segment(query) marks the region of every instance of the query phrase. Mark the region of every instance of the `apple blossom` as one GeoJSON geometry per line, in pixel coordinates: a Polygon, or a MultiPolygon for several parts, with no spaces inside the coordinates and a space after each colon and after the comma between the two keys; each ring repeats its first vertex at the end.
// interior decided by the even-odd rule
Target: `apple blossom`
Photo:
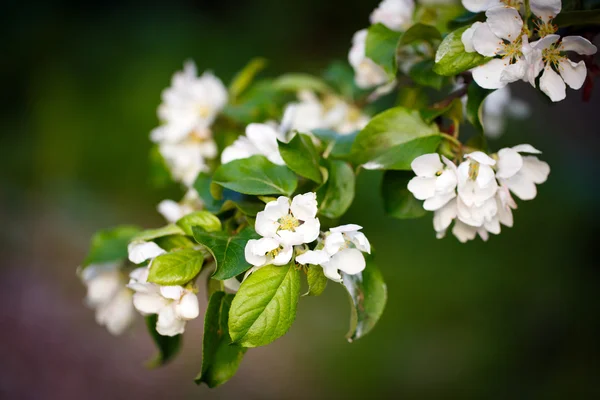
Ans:
{"type": "Polygon", "coordinates": [[[139,264],[152,259],[158,256],[166,253],[166,251],[153,242],[148,242],[139,240],[137,241],[132,241],[128,246],[128,253],[130,261],[135,264],[139,264]]]}
{"type": "Polygon", "coordinates": [[[250,123],[246,128],[246,135],[238,137],[234,143],[223,150],[221,157],[221,162],[225,164],[234,160],[246,158],[256,155],[263,155],[275,164],[280,165],[285,164],[279,152],[277,140],[286,141],[286,137],[285,132],[269,124],[250,123]]]}
{"type": "Polygon", "coordinates": [[[352,46],[348,55],[348,60],[355,72],[355,82],[358,87],[363,89],[367,89],[382,85],[390,81],[390,78],[383,68],[366,56],[366,42],[368,31],[364,29],[356,32],[353,37],[352,42],[352,46]]]}
{"type": "Polygon", "coordinates": [[[371,24],[381,23],[392,30],[399,31],[408,29],[413,23],[413,15],[415,7],[414,0],[383,0],[371,14],[370,19],[371,24]]]}
{"type": "Polygon", "coordinates": [[[521,153],[534,154],[542,153],[529,144],[523,144],[510,148],[506,148],[499,151],[497,155],[498,160],[496,176],[500,183],[522,200],[531,200],[535,198],[537,193],[536,184],[540,184],[545,182],[550,172],[550,168],[548,164],[531,155],[526,156],[522,156],[521,153]]]}
{"type": "Polygon", "coordinates": [[[184,332],[187,321],[197,318],[199,314],[199,306],[197,297],[194,292],[181,286],[161,286],[147,281],[149,271],[148,267],[138,268],[131,272],[128,286],[135,291],[133,298],[133,304],[138,311],[143,315],[158,314],[156,330],[161,336],[175,336],[184,332]]]}
{"type": "Polygon", "coordinates": [[[456,166],[449,160],[442,155],[443,164],[437,152],[433,154],[426,154],[415,158],[411,164],[411,167],[417,176],[412,179],[408,184],[408,188],[418,200],[425,200],[423,207],[427,210],[432,211],[439,209],[456,196],[455,190],[457,185],[456,166]]]}
{"type": "Polygon", "coordinates": [[[80,276],[87,289],[87,294],[84,302],[91,308],[96,309],[96,320],[98,324],[105,326],[112,335],[120,335],[133,323],[135,316],[131,290],[126,287],[126,282],[125,277],[120,270],[121,262],[108,262],[110,263],[92,264],[88,266],[80,272],[80,276]]]}
{"type": "Polygon", "coordinates": [[[168,199],[160,202],[157,207],[158,212],[170,223],[174,223],[184,216],[202,209],[204,204],[202,200],[195,189],[189,189],[186,193],[182,200],[179,203],[168,199]]]}
{"type": "Polygon", "coordinates": [[[293,253],[293,249],[291,246],[283,247],[279,240],[268,237],[264,237],[258,240],[252,239],[247,242],[245,249],[245,259],[251,264],[256,267],[260,267],[268,264],[279,265],[285,265],[291,260],[293,253]]]}
{"type": "Polygon", "coordinates": [[[340,282],[342,278],[339,271],[352,275],[357,274],[363,271],[366,265],[366,261],[362,252],[370,253],[370,243],[364,234],[358,231],[363,227],[353,224],[349,224],[332,228],[325,234],[325,238],[323,242],[323,248],[318,250],[310,250],[296,257],[296,261],[300,264],[307,264],[320,265],[323,269],[325,276],[333,281],[340,282]]]}
{"type": "Polygon", "coordinates": [[[217,153],[217,148],[215,142],[211,140],[203,141],[187,140],[180,143],[163,143],[159,145],[159,150],[165,161],[169,169],[174,180],[182,183],[188,187],[191,187],[200,172],[206,172],[210,169],[206,163],[206,159],[210,159],[215,157],[217,153]]]}

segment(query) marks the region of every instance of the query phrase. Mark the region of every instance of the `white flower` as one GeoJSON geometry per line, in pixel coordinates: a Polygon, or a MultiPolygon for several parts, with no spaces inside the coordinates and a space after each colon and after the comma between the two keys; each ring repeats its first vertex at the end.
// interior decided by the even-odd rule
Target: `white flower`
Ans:
{"type": "Polygon", "coordinates": [[[426,210],[433,211],[439,209],[456,196],[455,190],[457,185],[456,166],[449,160],[442,155],[443,164],[440,160],[440,156],[437,153],[421,155],[413,160],[411,167],[417,176],[411,179],[408,184],[408,188],[418,200],[425,200],[423,206],[426,210]]]}
{"type": "Polygon", "coordinates": [[[463,6],[469,11],[476,13],[484,11],[492,7],[497,6],[501,4],[501,0],[462,0],[463,6]]]}
{"type": "Polygon", "coordinates": [[[507,117],[522,119],[526,118],[530,113],[530,108],[527,103],[519,99],[512,97],[510,91],[509,86],[504,87],[496,90],[487,96],[483,103],[483,117],[482,121],[484,128],[485,135],[492,138],[497,138],[502,134],[505,128],[507,117]]]}
{"type": "Polygon", "coordinates": [[[282,196],[277,199],[266,204],[265,209],[257,214],[255,225],[256,232],[266,238],[271,238],[275,239],[286,249],[291,246],[313,242],[319,235],[320,224],[319,220],[316,216],[318,210],[316,198],[316,194],[313,192],[295,196],[291,202],[289,198],[282,196]]]}
{"type": "Polygon", "coordinates": [[[362,252],[370,253],[370,243],[364,234],[358,231],[363,227],[353,224],[349,224],[330,229],[325,238],[322,249],[316,250],[308,251],[296,257],[296,262],[303,264],[321,265],[321,266],[326,277],[337,282],[341,282],[342,278],[338,271],[351,275],[357,274],[363,271],[366,265],[366,261],[362,252]]]}
{"type": "Polygon", "coordinates": [[[325,113],[323,119],[324,121],[323,128],[327,129],[331,129],[340,134],[349,134],[356,131],[361,130],[368,124],[370,118],[357,107],[348,103],[337,97],[333,96],[327,96],[324,101],[325,113]]]}
{"type": "Polygon", "coordinates": [[[215,142],[211,140],[199,141],[188,140],[180,143],[163,143],[159,145],[159,150],[165,161],[175,181],[184,183],[187,187],[191,187],[200,172],[207,172],[209,168],[205,160],[214,158],[217,154],[217,148],[215,142]]]}
{"type": "Polygon", "coordinates": [[[130,275],[131,280],[128,286],[136,292],[133,296],[133,303],[136,309],[143,315],[158,314],[158,318],[156,326],[156,330],[160,335],[167,336],[174,336],[184,332],[186,322],[199,316],[199,306],[197,297],[192,291],[179,286],[162,286],[152,283],[147,282],[149,268],[145,267],[134,270],[130,275]]]}
{"type": "Polygon", "coordinates": [[[465,155],[466,161],[462,162],[457,169],[458,185],[458,194],[463,204],[467,207],[481,207],[491,198],[495,195],[498,186],[495,177],[494,171],[491,166],[497,163],[486,154],[480,151],[476,151],[469,154],[465,155]]]}
{"type": "Polygon", "coordinates": [[[245,249],[245,257],[248,263],[249,263],[256,267],[259,267],[270,264],[275,265],[286,265],[291,260],[293,253],[293,247],[291,246],[283,247],[279,240],[269,237],[265,237],[257,240],[252,239],[247,242],[245,249]]]}
{"type": "Polygon", "coordinates": [[[205,72],[201,77],[197,77],[196,65],[190,61],[185,64],[183,71],[174,74],[171,86],[163,91],[162,96],[163,101],[158,110],[158,116],[164,124],[152,131],[151,136],[152,141],[159,143],[167,142],[172,143],[178,142],[193,134],[201,138],[210,137],[210,127],[216,116],[226,104],[228,99],[227,90],[221,81],[210,72],[205,72]]]}
{"type": "Polygon", "coordinates": [[[523,43],[527,41],[527,36],[522,34],[523,22],[517,10],[511,7],[499,6],[490,8],[486,12],[487,19],[485,23],[475,23],[472,30],[467,30],[462,37],[466,52],[471,50],[488,57],[500,56],[472,70],[473,78],[479,86],[489,89],[496,89],[504,86],[508,83],[516,81],[524,78],[527,65],[523,52],[523,43]]]}
{"type": "Polygon", "coordinates": [[[352,40],[352,46],[349,52],[348,59],[355,72],[355,83],[359,88],[366,89],[381,85],[387,83],[390,79],[384,69],[372,60],[366,57],[366,46],[367,30],[363,29],[355,33],[352,40]]]}
{"type": "Polygon", "coordinates": [[[541,152],[530,145],[524,144],[509,148],[501,149],[498,153],[498,160],[496,176],[501,184],[504,185],[518,197],[523,200],[532,200],[537,194],[536,184],[540,184],[545,182],[550,172],[550,168],[548,164],[540,160],[535,156],[523,156],[519,153],[540,154],[541,152]]]}
{"type": "Polygon", "coordinates": [[[186,193],[183,199],[179,203],[172,200],[164,200],[159,203],[157,207],[159,213],[169,222],[173,223],[185,216],[195,211],[201,210],[203,207],[203,202],[196,190],[190,188],[186,193]]]}
{"type": "MultiPolygon", "coordinates": [[[[560,13],[562,8],[562,4],[561,0],[530,0],[530,6],[531,10],[535,15],[541,19],[544,24],[548,24],[555,17],[560,13]]],[[[552,28],[552,32],[556,29],[552,28]]]]}
{"type": "Polygon", "coordinates": [[[225,148],[221,156],[221,162],[225,164],[234,160],[247,158],[256,155],[263,155],[275,164],[280,165],[285,164],[279,152],[277,140],[286,141],[285,133],[268,124],[251,123],[246,128],[246,136],[241,136],[231,145],[225,148]]]}
{"type": "Polygon", "coordinates": [[[413,0],[383,0],[371,14],[370,19],[371,24],[381,23],[390,29],[396,31],[405,30],[411,26],[413,21],[413,16],[415,5],[413,0]]]}
{"type": "Polygon", "coordinates": [[[530,84],[535,87],[535,80],[543,68],[543,73],[540,79],[540,89],[554,102],[562,100],[566,97],[566,85],[576,90],[581,89],[587,74],[587,69],[584,61],[574,62],[568,59],[565,53],[571,51],[583,55],[591,55],[596,53],[597,49],[591,42],[580,36],[568,36],[561,39],[559,35],[549,34],[539,40],[531,43],[527,51],[527,60],[529,64],[526,77],[530,84]]]}
{"type": "Polygon", "coordinates": [[[128,253],[129,259],[132,263],[137,264],[143,263],[143,262],[154,258],[158,256],[166,253],[166,251],[153,242],[149,242],[141,241],[136,240],[128,244],[128,253]]]}
{"type": "Polygon", "coordinates": [[[132,293],[126,286],[126,282],[125,278],[119,269],[120,263],[91,264],[81,271],[81,278],[87,289],[87,295],[85,301],[88,306],[96,310],[96,320],[98,324],[105,326],[112,335],[119,335],[125,331],[133,322],[135,317],[135,311],[133,306],[132,293]]]}

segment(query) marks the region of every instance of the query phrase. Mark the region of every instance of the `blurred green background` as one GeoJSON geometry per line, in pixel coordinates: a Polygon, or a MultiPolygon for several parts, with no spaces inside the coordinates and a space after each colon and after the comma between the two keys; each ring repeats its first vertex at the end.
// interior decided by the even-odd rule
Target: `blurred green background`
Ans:
{"type": "Polygon", "coordinates": [[[513,85],[534,110],[526,123],[509,122],[509,131],[491,147],[529,143],[544,151],[543,157],[553,170],[534,201],[519,204],[513,228],[483,244],[479,239],[463,246],[452,237],[436,241],[430,215],[419,220],[402,221],[385,218],[377,192],[380,173],[361,173],[357,198],[345,221],[361,224],[377,251],[377,260],[389,285],[389,303],[378,327],[364,339],[349,345],[344,339],[349,311],[343,289],[332,284],[321,298],[301,298],[298,318],[290,333],[270,346],[249,351],[235,379],[215,390],[195,386],[192,379],[200,369],[202,318],[189,323],[182,356],[166,368],[148,371],[141,365],[154,351],[141,320],[131,333],[115,338],[94,323],[93,313],[82,305],[85,290],[74,273],[95,230],[124,223],[150,227],[162,224],[155,205],[165,197],[178,199],[178,191],[150,189],[148,169],[149,132],[157,123],[155,112],[162,90],[187,58],[195,59],[200,70],[211,69],[226,82],[254,55],[271,60],[265,75],[304,71],[317,73],[333,59],[345,60],[353,32],[368,25],[368,16],[379,0],[360,1],[278,0],[187,1],[157,3],[132,1],[8,1],[0,17],[3,42],[0,69],[3,85],[0,128],[1,283],[0,397],[8,399],[118,399],[205,398],[209,399],[446,398],[526,399],[599,398],[600,349],[598,343],[600,324],[598,241],[600,218],[600,165],[598,161],[600,93],[597,89],[589,103],[581,103],[580,93],[569,91],[567,100],[555,105],[526,85],[513,85]]]}

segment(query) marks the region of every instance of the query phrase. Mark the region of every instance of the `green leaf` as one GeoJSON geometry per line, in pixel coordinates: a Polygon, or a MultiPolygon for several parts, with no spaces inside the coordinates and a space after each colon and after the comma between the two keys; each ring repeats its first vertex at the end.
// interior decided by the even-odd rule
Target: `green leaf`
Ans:
{"type": "Polygon", "coordinates": [[[482,123],[483,113],[483,102],[487,96],[493,92],[493,90],[483,89],[473,81],[469,85],[467,91],[467,95],[466,116],[468,121],[482,134],[484,130],[482,123]]]}
{"type": "Polygon", "coordinates": [[[212,276],[213,279],[224,280],[240,274],[248,270],[251,266],[246,262],[244,251],[247,242],[251,239],[256,239],[260,236],[255,233],[253,229],[248,227],[244,229],[236,235],[234,235],[224,232],[206,232],[196,226],[193,230],[193,235],[196,241],[204,246],[209,250],[216,262],[216,270],[212,276]]]}
{"type": "Polygon", "coordinates": [[[206,282],[206,286],[207,300],[209,300],[211,296],[215,293],[219,292],[223,292],[225,289],[224,283],[223,281],[210,278],[208,278],[206,282]]]}
{"type": "Polygon", "coordinates": [[[576,26],[587,25],[600,25],[600,9],[593,10],[585,10],[565,12],[561,12],[552,22],[560,27],[576,26]]]}
{"type": "Polygon", "coordinates": [[[247,349],[237,344],[231,342],[229,335],[228,328],[229,313],[234,295],[226,293],[222,292],[215,292],[210,298],[205,316],[204,329],[202,363],[201,372],[195,380],[197,384],[206,383],[211,389],[224,383],[234,376],[238,368],[247,349]]]}
{"type": "Polygon", "coordinates": [[[305,295],[312,296],[318,296],[322,294],[326,287],[328,279],[324,274],[322,267],[313,265],[311,265],[307,271],[307,279],[309,290],[305,295]]]}
{"type": "Polygon", "coordinates": [[[441,139],[437,126],[433,124],[427,124],[416,110],[411,110],[401,107],[396,107],[379,114],[372,119],[369,123],[358,135],[352,147],[352,161],[357,164],[364,164],[370,161],[372,169],[410,169],[410,164],[414,158],[423,154],[434,152],[441,139]]]}
{"type": "Polygon", "coordinates": [[[393,217],[401,219],[413,218],[417,218],[426,214],[426,210],[423,209],[422,202],[416,199],[412,193],[407,188],[408,183],[414,176],[413,172],[405,171],[386,171],[383,178],[382,185],[382,195],[384,204],[384,208],[387,214],[393,217]]]}
{"type": "Polygon", "coordinates": [[[251,216],[252,217],[256,216],[258,212],[262,211],[264,208],[264,204],[262,203],[250,201],[243,201],[245,200],[240,201],[226,200],[221,208],[220,212],[222,212],[236,208],[240,211],[247,216],[251,216]]]}
{"type": "Polygon", "coordinates": [[[139,233],[132,237],[131,241],[150,241],[158,238],[167,236],[172,235],[182,235],[186,233],[178,226],[174,224],[170,224],[161,228],[155,229],[145,230],[139,233]]]}
{"type": "Polygon", "coordinates": [[[297,177],[288,167],[273,164],[264,156],[256,155],[245,159],[235,160],[220,166],[215,172],[213,178],[213,182],[224,187],[240,193],[252,195],[285,195],[289,196],[293,193],[297,186],[297,177]]]}
{"type": "Polygon", "coordinates": [[[232,303],[229,318],[229,329],[232,341],[245,347],[255,347],[269,344],[286,333],[295,319],[300,287],[300,274],[292,263],[285,266],[264,266],[252,274],[243,282],[232,303]]]}
{"type": "Polygon", "coordinates": [[[176,356],[180,349],[182,340],[182,335],[177,335],[172,337],[159,335],[156,329],[156,325],[158,317],[156,314],[145,317],[146,324],[149,332],[158,349],[158,353],[150,360],[145,364],[149,368],[154,368],[165,364],[170,361],[176,356]]]}
{"type": "Polygon", "coordinates": [[[346,134],[341,134],[335,131],[326,129],[316,129],[312,131],[315,136],[326,143],[329,148],[329,156],[336,158],[342,158],[346,157],[350,154],[353,142],[360,131],[358,131],[346,134]]]}
{"type": "Polygon", "coordinates": [[[313,181],[319,184],[323,182],[319,164],[320,156],[315,147],[310,136],[304,134],[298,133],[287,143],[278,142],[279,150],[281,156],[289,168],[296,173],[313,181]]]}
{"type": "Polygon", "coordinates": [[[418,84],[424,86],[431,87],[437,90],[440,90],[442,86],[448,83],[448,78],[437,74],[433,69],[435,64],[433,60],[424,60],[413,65],[410,70],[408,74],[413,81],[418,84]]]}
{"type": "Polygon", "coordinates": [[[466,52],[461,37],[464,32],[469,27],[462,27],[448,34],[444,39],[438,48],[435,58],[435,65],[433,69],[437,74],[445,76],[453,76],[487,62],[492,58],[483,56],[476,52],[466,52]]]}
{"type": "Polygon", "coordinates": [[[299,73],[289,73],[281,76],[273,81],[272,85],[275,89],[296,92],[302,90],[309,90],[321,93],[329,93],[333,91],[326,82],[319,78],[309,74],[299,73]]]}
{"type": "Polygon", "coordinates": [[[399,41],[398,46],[404,46],[415,42],[420,40],[425,41],[432,43],[437,40],[441,40],[442,37],[438,29],[433,26],[421,23],[416,23],[407,30],[402,36],[399,41]]]}
{"type": "Polygon", "coordinates": [[[371,331],[383,313],[387,299],[387,287],[379,270],[372,262],[367,262],[367,266],[361,273],[354,275],[348,275],[342,272],[343,284],[348,293],[351,306],[351,326],[346,338],[351,342],[362,337],[371,331]]]}
{"type": "Polygon", "coordinates": [[[164,236],[153,240],[157,245],[168,252],[181,249],[190,248],[196,244],[186,236],[182,235],[171,235],[169,236],[164,236]]]}
{"type": "Polygon", "coordinates": [[[185,232],[186,235],[193,235],[192,228],[194,226],[198,226],[208,232],[220,231],[222,229],[220,220],[214,215],[207,211],[197,211],[184,216],[175,223],[185,232]]]}
{"type": "Polygon", "coordinates": [[[111,262],[126,259],[128,255],[127,247],[132,238],[139,232],[139,228],[132,226],[121,226],[111,229],[98,231],[93,237],[91,243],[90,250],[86,258],[83,263],[83,269],[91,264],[111,262]]]}
{"type": "Polygon", "coordinates": [[[397,106],[401,106],[405,108],[418,110],[426,107],[429,102],[427,95],[424,88],[417,86],[418,87],[402,86],[398,91],[397,106]]]}
{"type": "Polygon", "coordinates": [[[366,57],[370,59],[383,68],[387,72],[390,77],[394,77],[396,73],[396,50],[401,33],[392,30],[380,23],[369,26],[366,42],[366,48],[365,53],[366,57]]]}
{"type": "Polygon", "coordinates": [[[203,263],[204,257],[201,251],[190,249],[184,249],[177,251],[161,255],[155,258],[151,264],[148,277],[148,282],[152,282],[157,284],[166,286],[173,285],[183,285],[192,280],[200,272],[203,263]]]}
{"type": "Polygon", "coordinates": [[[352,168],[348,163],[338,160],[332,160],[328,162],[328,179],[325,185],[316,192],[319,199],[319,213],[328,218],[337,218],[343,215],[348,209],[353,201],[355,193],[355,176],[352,168]]]}
{"type": "Polygon", "coordinates": [[[202,200],[204,204],[205,209],[210,212],[216,213],[222,208],[223,202],[213,197],[210,188],[211,188],[212,178],[208,175],[204,173],[200,173],[196,179],[194,184],[194,188],[202,200]]]}
{"type": "Polygon", "coordinates": [[[251,83],[257,74],[267,66],[267,60],[263,58],[254,58],[240,71],[236,74],[229,86],[229,94],[232,99],[236,99],[251,83]]]}

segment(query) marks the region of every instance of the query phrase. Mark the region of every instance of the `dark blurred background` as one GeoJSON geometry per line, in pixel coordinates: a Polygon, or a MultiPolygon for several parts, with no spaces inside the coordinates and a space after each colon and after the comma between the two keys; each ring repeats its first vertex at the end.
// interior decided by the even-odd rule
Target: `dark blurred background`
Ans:
{"type": "Polygon", "coordinates": [[[514,227],[485,243],[477,240],[463,246],[452,237],[436,241],[430,215],[420,220],[401,221],[385,218],[377,192],[380,173],[361,173],[357,198],[346,220],[361,224],[377,251],[378,262],[388,283],[389,303],[378,327],[366,337],[350,345],[344,339],[349,311],[343,289],[332,284],[321,298],[301,298],[298,319],[288,335],[269,346],[249,351],[236,377],[218,390],[196,387],[192,380],[200,368],[202,317],[188,324],[182,356],[169,366],[149,372],[141,364],[155,352],[141,320],[132,332],[116,338],[95,323],[93,313],[81,303],[86,291],[75,274],[95,230],[129,222],[147,227],[163,224],[155,205],[165,197],[180,198],[175,189],[155,190],[148,185],[148,133],[157,123],[155,112],[162,90],[187,58],[195,59],[200,70],[211,69],[226,82],[254,55],[270,59],[267,77],[290,71],[320,72],[332,59],[345,60],[353,32],[368,25],[368,16],[379,0],[360,1],[282,0],[188,1],[156,3],[133,1],[7,1],[0,16],[2,94],[0,112],[0,198],[2,266],[0,270],[0,397],[4,399],[121,399],[204,398],[208,399],[445,398],[528,399],[599,398],[600,323],[598,241],[600,218],[600,165],[598,161],[600,86],[593,94],[591,103],[581,103],[580,92],[569,91],[567,100],[553,105],[527,85],[511,85],[532,106],[532,115],[525,123],[509,122],[509,132],[491,144],[493,149],[527,142],[544,151],[542,158],[550,163],[553,172],[535,200],[519,204],[514,227]]]}

